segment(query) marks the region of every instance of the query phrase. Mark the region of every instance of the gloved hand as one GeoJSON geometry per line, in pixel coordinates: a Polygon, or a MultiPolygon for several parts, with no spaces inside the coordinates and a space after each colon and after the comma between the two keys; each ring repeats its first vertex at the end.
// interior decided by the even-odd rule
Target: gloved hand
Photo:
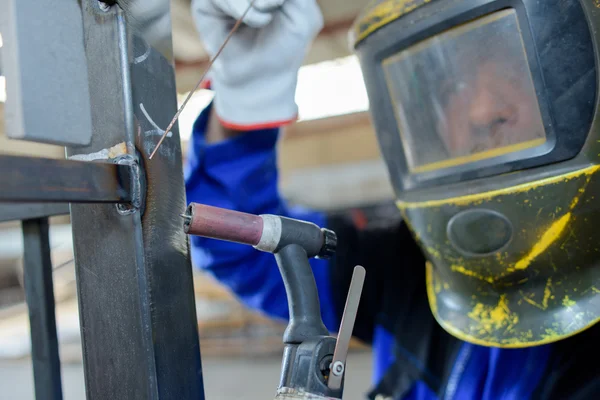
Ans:
{"type": "MultiPolygon", "coordinates": [[[[311,44],[323,25],[323,17],[315,0],[256,0],[252,9],[247,13],[242,25],[231,38],[213,65],[209,74],[212,88],[215,92],[213,107],[223,126],[240,130],[247,130],[279,126],[297,119],[297,107],[295,100],[298,71],[311,44]]],[[[208,54],[213,57],[227,37],[236,20],[240,18],[251,0],[192,0],[192,7],[195,23],[208,54]]]]}

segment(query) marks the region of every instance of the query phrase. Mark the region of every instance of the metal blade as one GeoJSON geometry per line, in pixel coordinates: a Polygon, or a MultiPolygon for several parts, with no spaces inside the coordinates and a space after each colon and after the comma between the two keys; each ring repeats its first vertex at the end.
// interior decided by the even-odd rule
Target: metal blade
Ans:
{"type": "Polygon", "coordinates": [[[361,266],[355,266],[342,318],[337,340],[328,381],[328,387],[333,390],[340,389],[344,374],[349,345],[352,335],[365,278],[366,272],[365,268],[361,266]]]}

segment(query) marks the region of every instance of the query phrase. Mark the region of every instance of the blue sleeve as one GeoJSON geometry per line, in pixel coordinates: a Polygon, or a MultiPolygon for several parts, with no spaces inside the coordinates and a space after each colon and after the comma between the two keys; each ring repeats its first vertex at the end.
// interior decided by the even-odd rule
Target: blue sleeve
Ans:
{"type": "MultiPolygon", "coordinates": [[[[263,129],[245,133],[233,139],[214,144],[205,143],[204,137],[212,103],[199,116],[195,122],[184,169],[187,201],[200,203],[255,214],[273,214],[310,221],[323,228],[325,221],[325,214],[297,207],[291,207],[282,199],[278,190],[278,179],[276,145],[280,133],[278,129],[263,129]]],[[[249,308],[262,312],[273,318],[289,319],[286,292],[273,254],[259,251],[250,246],[195,236],[190,236],[192,261],[194,266],[210,273],[220,282],[226,286],[249,308]]],[[[329,265],[326,260],[310,259],[319,293],[323,321],[330,331],[337,331],[339,321],[332,299],[330,286],[329,265]]]]}

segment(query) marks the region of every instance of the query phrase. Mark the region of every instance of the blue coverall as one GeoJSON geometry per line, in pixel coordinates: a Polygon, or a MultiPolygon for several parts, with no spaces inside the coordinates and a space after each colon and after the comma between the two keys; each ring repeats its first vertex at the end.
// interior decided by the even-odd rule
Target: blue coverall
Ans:
{"type": "MultiPolygon", "coordinates": [[[[210,145],[205,144],[204,135],[212,105],[208,105],[195,122],[185,168],[187,200],[255,214],[276,214],[310,221],[324,227],[325,216],[321,213],[297,207],[290,207],[281,197],[278,191],[278,175],[275,149],[279,134],[279,129],[268,129],[245,133],[233,139],[210,145]]],[[[550,352],[550,346],[505,350],[464,343],[455,359],[448,385],[452,385],[452,399],[527,399],[535,389],[544,373],[550,352]]],[[[288,319],[288,308],[284,286],[272,254],[258,251],[249,246],[191,236],[192,258],[194,266],[210,273],[226,286],[249,308],[261,311],[274,318],[288,319]]],[[[339,321],[332,306],[328,264],[324,260],[311,259],[311,263],[318,287],[324,323],[334,333],[338,327],[339,321]]],[[[373,385],[379,381],[393,361],[392,349],[395,345],[393,334],[378,326],[373,326],[374,336],[372,345],[374,360],[373,385]]],[[[437,399],[436,395],[421,381],[417,381],[405,399],[437,399]]]]}

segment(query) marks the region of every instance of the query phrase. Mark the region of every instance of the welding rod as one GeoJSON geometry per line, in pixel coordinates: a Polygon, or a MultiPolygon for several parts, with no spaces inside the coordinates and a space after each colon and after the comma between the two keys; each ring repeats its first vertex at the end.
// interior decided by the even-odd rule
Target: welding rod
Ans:
{"type": "Polygon", "coordinates": [[[193,95],[200,87],[200,86],[206,77],[212,66],[236,31],[238,30],[247,14],[253,7],[256,0],[250,0],[249,4],[240,17],[239,17],[219,48],[214,56],[210,60],[206,69],[203,74],[197,82],[195,87],[189,93],[182,104],[179,108],[156,145],[149,157],[151,160],[165,139],[182,112],[193,95]]]}
{"type": "Polygon", "coordinates": [[[275,253],[289,244],[298,244],[304,248],[308,257],[325,258],[330,258],[335,252],[337,241],[335,233],[312,223],[269,214],[257,215],[201,204],[190,203],[185,213],[181,215],[184,220],[184,231],[188,234],[250,245],[258,250],[275,253]]]}

